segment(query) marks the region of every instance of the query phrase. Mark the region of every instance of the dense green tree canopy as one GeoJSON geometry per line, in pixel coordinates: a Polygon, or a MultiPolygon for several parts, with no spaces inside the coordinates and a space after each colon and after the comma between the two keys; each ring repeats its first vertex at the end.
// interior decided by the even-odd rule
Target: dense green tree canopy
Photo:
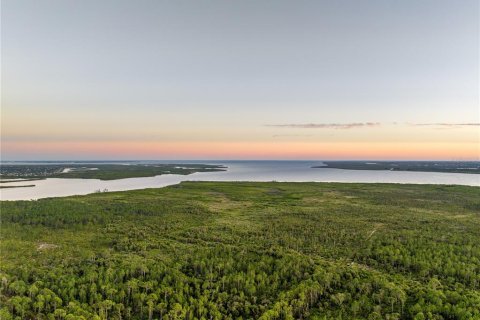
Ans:
{"type": "Polygon", "coordinates": [[[228,183],[188,182],[166,188],[30,201],[1,202],[0,319],[6,319],[319,319],[480,319],[480,187],[379,184],[291,183],[228,183]]]}

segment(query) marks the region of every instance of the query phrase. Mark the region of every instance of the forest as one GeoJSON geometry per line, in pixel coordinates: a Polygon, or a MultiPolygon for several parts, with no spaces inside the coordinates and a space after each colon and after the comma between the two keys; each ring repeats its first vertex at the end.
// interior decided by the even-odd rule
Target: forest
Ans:
{"type": "Polygon", "coordinates": [[[438,185],[246,182],[185,182],[167,188],[105,193],[31,201],[1,201],[0,284],[0,316],[1,320],[18,319],[265,319],[480,319],[480,187],[438,185]]]}

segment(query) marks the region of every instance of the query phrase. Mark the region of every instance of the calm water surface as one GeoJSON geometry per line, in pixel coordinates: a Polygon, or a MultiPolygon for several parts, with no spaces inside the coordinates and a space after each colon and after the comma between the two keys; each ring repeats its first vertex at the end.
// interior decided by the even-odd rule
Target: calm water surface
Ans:
{"type": "MultiPolygon", "coordinates": [[[[121,179],[117,180],[103,181],[96,179],[69,179],[51,178],[44,180],[9,183],[6,185],[35,185],[35,187],[0,189],[0,200],[25,200],[75,195],[80,195],[92,193],[98,190],[118,191],[162,187],[186,181],[268,181],[291,182],[334,182],[391,183],[438,184],[448,184],[480,186],[480,175],[472,174],[423,172],[379,171],[330,169],[326,168],[316,169],[310,167],[323,164],[318,161],[226,161],[218,162],[210,161],[206,162],[194,161],[194,163],[219,164],[228,167],[227,171],[219,172],[197,173],[189,175],[164,175],[152,177],[121,179]]],[[[186,161],[169,161],[173,163],[189,163],[186,161]]]]}

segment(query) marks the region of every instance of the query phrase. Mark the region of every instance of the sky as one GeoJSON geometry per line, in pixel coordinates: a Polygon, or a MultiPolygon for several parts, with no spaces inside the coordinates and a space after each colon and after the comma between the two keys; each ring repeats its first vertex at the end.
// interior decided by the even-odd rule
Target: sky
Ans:
{"type": "Polygon", "coordinates": [[[480,160],[479,58],[479,4],[477,0],[336,1],[274,0],[211,1],[203,0],[114,0],[1,0],[1,160],[237,159],[317,159],[480,160]]]}

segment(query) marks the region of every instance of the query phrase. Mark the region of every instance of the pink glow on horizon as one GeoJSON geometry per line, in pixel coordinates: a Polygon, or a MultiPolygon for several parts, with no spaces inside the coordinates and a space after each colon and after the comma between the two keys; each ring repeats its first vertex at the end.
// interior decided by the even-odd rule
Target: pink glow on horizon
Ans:
{"type": "Polygon", "coordinates": [[[39,156],[54,159],[65,157],[79,159],[93,159],[97,158],[108,159],[293,159],[349,159],[424,160],[480,160],[480,147],[475,143],[396,143],[322,142],[214,142],[125,142],[97,141],[93,142],[85,141],[77,142],[2,142],[2,154],[18,155],[18,160],[39,156]]]}

